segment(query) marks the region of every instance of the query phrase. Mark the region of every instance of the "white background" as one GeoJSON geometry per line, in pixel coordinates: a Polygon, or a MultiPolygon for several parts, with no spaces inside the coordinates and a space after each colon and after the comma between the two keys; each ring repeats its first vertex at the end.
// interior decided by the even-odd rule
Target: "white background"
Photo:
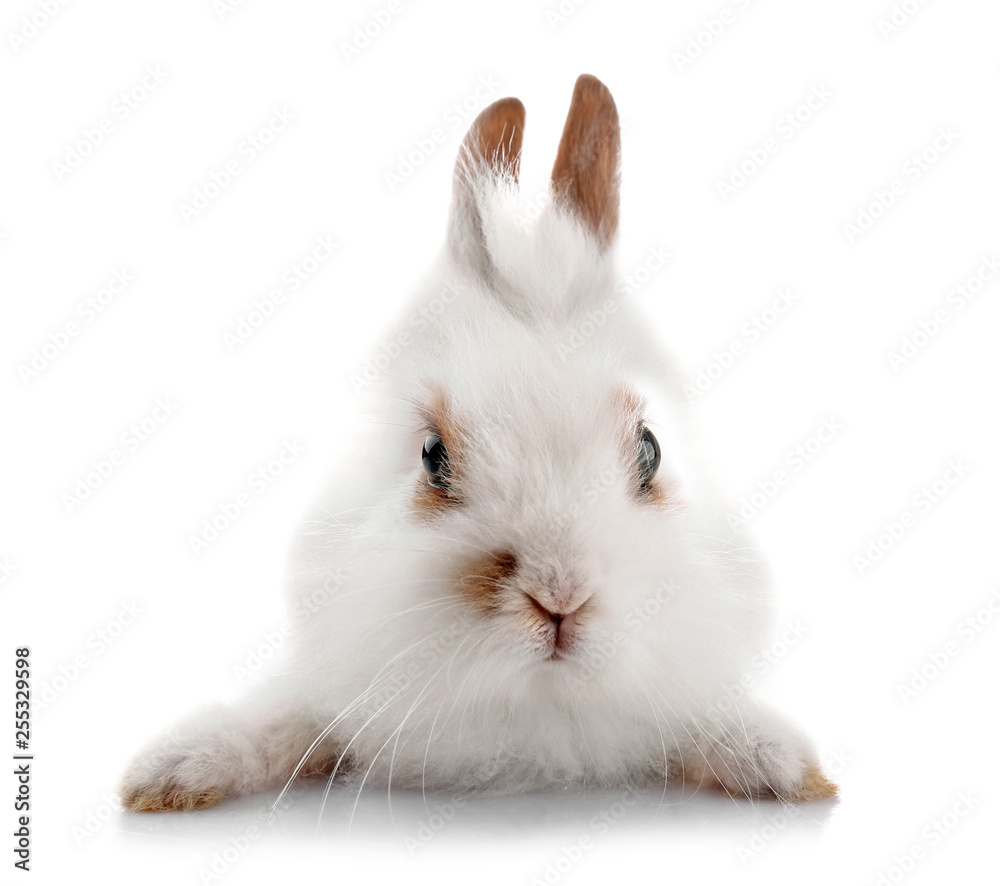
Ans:
{"type": "MultiPolygon", "coordinates": [[[[885,2],[516,3],[398,2],[387,26],[350,58],[343,49],[386,3],[263,2],[69,3],[47,22],[40,2],[11,1],[0,12],[0,268],[3,425],[0,655],[12,672],[15,646],[31,645],[34,683],[32,817],[35,882],[218,882],[284,879],[383,882],[619,882],[644,870],[658,882],[975,882],[996,825],[997,520],[997,280],[987,280],[958,311],[954,291],[998,256],[998,7],[983,0],[902,4],[893,32],[881,27],[895,7],[885,2]],[[362,796],[348,837],[355,796],[331,795],[318,837],[319,795],[300,796],[272,830],[256,816],[272,797],[257,797],[188,816],[122,815],[111,794],[125,761],[142,742],[199,702],[235,695],[280,621],[285,550],[296,522],[340,454],[355,396],[349,379],[442,243],[454,153],[481,101],[516,94],[528,108],[522,183],[527,198],[543,192],[574,81],[582,71],[600,76],[615,94],[623,125],[622,275],[637,272],[656,247],[672,256],[634,295],[690,370],[714,376],[699,400],[710,454],[737,507],[784,467],[788,480],[759,506],[751,527],[772,561],[782,614],[801,634],[766,674],[766,691],[815,735],[842,788],[842,800],[778,818],[779,808],[701,795],[615,807],[616,797],[546,796],[468,805],[445,826],[419,797],[362,796]],[[195,557],[188,539],[292,438],[306,449],[207,551],[195,557]],[[245,343],[228,350],[224,338],[325,235],[339,246],[245,343]],[[725,200],[718,185],[770,137],[779,147],[725,200]],[[116,448],[124,461],[77,506],[63,498],[116,448]],[[232,159],[240,172],[192,219],[180,211],[232,159]],[[77,309],[122,270],[134,280],[88,323],[77,309]],[[772,303],[779,287],[794,294],[793,305],[752,342],[743,327],[772,303]],[[897,179],[905,188],[859,237],[844,228],[897,179]],[[896,368],[889,356],[942,308],[948,321],[896,368]],[[295,118],[251,160],[245,142],[279,110],[295,118]],[[175,408],[134,451],[121,437],[152,414],[159,397],[175,408]],[[841,429],[797,470],[787,458],[827,421],[841,429]],[[855,559],[907,511],[914,518],[869,567],[855,559]],[[394,187],[386,177],[437,128],[443,139],[394,187]],[[72,320],[80,332],[33,375],[22,370],[72,320]],[[59,167],[104,117],[111,128],[72,170],[59,167]],[[899,692],[936,655],[947,664],[911,699],[899,692]],[[945,477],[950,461],[964,466],[936,503],[925,509],[921,489],[945,477]],[[812,94],[830,94],[788,131],[777,126],[812,94]],[[734,343],[745,348],[725,373],[712,366],[734,343]],[[599,836],[593,818],[611,809],[614,826],[599,836]],[[121,92],[142,97],[123,117],[121,92]],[[946,816],[966,796],[969,814],[946,816]],[[911,158],[930,150],[918,177],[911,158]],[[697,59],[678,61],[701,38],[697,59]]],[[[14,830],[12,801],[2,801],[2,833],[14,830]]]]}

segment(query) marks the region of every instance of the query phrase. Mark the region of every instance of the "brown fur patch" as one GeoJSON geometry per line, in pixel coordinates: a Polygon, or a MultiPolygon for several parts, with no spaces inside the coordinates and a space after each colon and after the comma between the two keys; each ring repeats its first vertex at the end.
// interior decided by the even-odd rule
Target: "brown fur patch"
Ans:
{"type": "Polygon", "coordinates": [[[646,401],[632,389],[625,385],[620,385],[613,394],[613,403],[620,416],[619,428],[621,456],[626,465],[634,462],[636,457],[635,443],[644,421],[644,415],[646,407],[646,401]]]}
{"type": "Polygon", "coordinates": [[[460,593],[477,609],[482,612],[493,612],[498,606],[497,597],[505,581],[509,580],[517,570],[517,557],[509,551],[501,551],[477,560],[470,564],[465,573],[458,579],[457,586],[460,593]]]}
{"type": "Polygon", "coordinates": [[[127,810],[135,812],[192,811],[213,807],[225,797],[222,791],[210,789],[201,791],[191,792],[168,788],[161,793],[143,793],[138,790],[122,797],[123,805],[127,810]]]}
{"type": "Polygon", "coordinates": [[[658,475],[646,486],[638,490],[642,501],[654,506],[675,508],[677,504],[675,493],[677,486],[676,482],[658,475]]]}
{"type": "Polygon", "coordinates": [[[321,745],[310,757],[298,775],[298,780],[329,779],[333,774],[345,775],[355,770],[355,765],[350,755],[340,753],[336,748],[332,747],[325,749],[321,745]]]}
{"type": "Polygon", "coordinates": [[[839,795],[839,787],[831,780],[818,767],[810,769],[806,772],[801,783],[793,796],[786,798],[794,802],[807,802],[835,797],[839,795]]]}
{"type": "Polygon", "coordinates": [[[460,482],[464,434],[453,416],[448,399],[442,391],[433,388],[425,403],[417,407],[423,421],[421,432],[425,434],[434,433],[440,437],[447,451],[451,481],[450,488],[444,489],[430,485],[426,476],[422,471],[416,482],[412,503],[415,513],[422,518],[432,518],[460,504],[457,488],[460,482]]]}
{"type": "Polygon", "coordinates": [[[572,207],[605,248],[611,244],[617,232],[620,182],[620,129],[616,105],[607,87],[596,78],[585,74],[577,79],[552,174],[553,192],[572,207]]]}
{"type": "Polygon", "coordinates": [[[425,478],[419,478],[417,483],[412,500],[413,509],[419,517],[426,519],[434,518],[452,508],[457,504],[457,500],[446,490],[430,485],[425,478]]]}
{"type": "Polygon", "coordinates": [[[438,434],[451,454],[460,449],[463,437],[462,429],[454,417],[448,398],[439,388],[431,388],[425,403],[418,408],[424,423],[424,431],[438,434]]]}
{"type": "Polygon", "coordinates": [[[645,400],[633,390],[625,385],[620,385],[614,393],[614,404],[621,414],[626,426],[635,428],[641,424],[646,406],[645,400]]]}

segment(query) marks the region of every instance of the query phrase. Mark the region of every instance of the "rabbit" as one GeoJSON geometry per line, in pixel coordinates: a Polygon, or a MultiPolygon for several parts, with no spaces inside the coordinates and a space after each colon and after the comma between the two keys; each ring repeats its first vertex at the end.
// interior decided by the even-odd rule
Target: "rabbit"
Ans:
{"type": "Polygon", "coordinates": [[[765,642],[773,608],[765,566],[741,528],[734,527],[701,459],[681,374],[628,298],[620,297],[614,257],[620,192],[620,130],[616,105],[603,82],[586,74],[577,79],[551,177],[551,199],[529,225],[519,213],[518,179],[525,111],[519,99],[501,98],[478,114],[458,150],[445,248],[360,386],[365,421],[349,468],[322,495],[294,544],[290,607],[295,627],[282,664],[239,703],[205,707],[153,742],[128,765],[119,789],[126,810],[190,810],[308,778],[339,779],[348,784],[490,794],[557,788],[601,789],[681,783],[716,788],[735,796],[798,802],[834,797],[839,789],[822,771],[814,745],[796,726],[755,698],[744,675],[765,642]]]}

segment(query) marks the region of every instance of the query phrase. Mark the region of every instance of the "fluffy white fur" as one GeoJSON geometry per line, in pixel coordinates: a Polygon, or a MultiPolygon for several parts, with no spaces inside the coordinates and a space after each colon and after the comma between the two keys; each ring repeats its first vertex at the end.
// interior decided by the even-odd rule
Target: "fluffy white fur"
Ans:
{"type": "Polygon", "coordinates": [[[736,793],[798,799],[830,795],[809,740],[738,688],[751,657],[763,644],[769,614],[765,578],[748,541],[730,529],[692,441],[679,376],[630,304],[616,296],[614,251],[602,249],[571,207],[556,199],[530,228],[518,223],[517,187],[510,177],[472,168],[465,201],[451,221],[449,247],[397,327],[413,339],[366,393],[364,437],[345,475],[323,494],[296,547],[290,607],[296,618],[295,642],[273,676],[240,705],[203,710],[139,753],[125,774],[121,794],[130,809],[196,808],[221,798],[284,785],[295,774],[333,773],[365,784],[498,791],[565,785],[603,787],[677,779],[718,784],[736,793]],[[425,429],[419,409],[440,391],[463,432],[461,504],[428,518],[414,507],[415,493],[426,480],[419,457],[425,429]],[[622,451],[622,414],[616,395],[624,386],[646,399],[646,422],[662,444],[661,475],[674,484],[666,506],[638,501],[622,451]],[[528,590],[555,609],[589,598],[588,615],[571,656],[549,661],[522,615],[528,590]],[[456,580],[478,558],[500,550],[515,553],[518,567],[492,614],[482,614],[458,592],[456,580]],[[421,306],[443,307],[432,323],[419,320],[421,306]],[[574,330],[584,339],[581,347],[569,346],[574,330]]]}

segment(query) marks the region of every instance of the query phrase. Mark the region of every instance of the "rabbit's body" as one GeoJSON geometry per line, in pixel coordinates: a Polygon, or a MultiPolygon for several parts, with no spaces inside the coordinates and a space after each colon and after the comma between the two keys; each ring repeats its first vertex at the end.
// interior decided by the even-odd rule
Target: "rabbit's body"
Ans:
{"type": "Polygon", "coordinates": [[[135,809],[192,808],[235,794],[283,784],[295,774],[340,774],[368,784],[499,791],[569,785],[600,787],[665,781],[669,777],[719,784],[734,792],[802,799],[831,795],[808,740],[748,696],[740,681],[763,640],[770,612],[763,571],[745,540],[732,530],[701,465],[687,422],[679,375],[648,336],[631,303],[615,295],[616,273],[611,249],[617,217],[618,128],[613,102],[600,82],[583,76],[579,81],[552,182],[557,198],[530,229],[517,223],[516,176],[524,109],[514,99],[498,102],[480,116],[462,147],[447,251],[393,334],[397,355],[366,390],[364,440],[339,483],[322,497],[296,548],[293,572],[294,644],[278,672],[241,706],[204,711],[133,763],[122,786],[126,805],[135,809]]]}

